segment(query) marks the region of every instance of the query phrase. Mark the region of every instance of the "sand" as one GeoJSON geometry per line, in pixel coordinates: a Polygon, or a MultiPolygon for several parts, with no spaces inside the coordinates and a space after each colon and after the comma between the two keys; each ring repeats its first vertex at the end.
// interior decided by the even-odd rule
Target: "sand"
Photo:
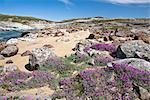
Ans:
{"type": "Polygon", "coordinates": [[[0,66],[4,66],[6,61],[11,59],[12,60],[14,65],[18,65],[17,66],[20,71],[28,72],[30,71],[26,70],[24,66],[27,64],[28,64],[29,60],[29,56],[22,57],[21,54],[26,51],[28,50],[31,51],[35,48],[39,48],[46,44],[49,44],[53,46],[52,50],[56,55],[60,57],[64,57],[65,55],[69,55],[74,52],[71,50],[74,48],[77,43],[81,40],[83,40],[88,37],[90,33],[88,32],[90,31],[80,31],[82,32],[77,32],[69,34],[69,36],[65,37],[67,36],[59,37],[44,37],[38,38],[31,42],[23,41],[19,40],[17,43],[17,45],[19,49],[18,53],[17,54],[17,55],[7,58],[4,59],[6,60],[0,60],[0,66]],[[69,39],[69,41],[68,42],[62,41],[58,41],[61,39],[59,38],[69,39]]]}
{"type": "MultiPolygon", "coordinates": [[[[34,96],[38,95],[46,97],[51,96],[54,92],[54,90],[50,89],[48,85],[43,87],[38,88],[34,88],[25,90],[22,90],[18,92],[19,91],[7,93],[7,96],[11,96],[9,97],[14,96],[19,96],[20,95],[28,97],[29,98],[25,98],[29,100],[30,100],[32,99],[28,99],[31,98],[29,97],[34,98],[34,96]]],[[[43,100],[45,99],[40,99],[43,100]]]]}

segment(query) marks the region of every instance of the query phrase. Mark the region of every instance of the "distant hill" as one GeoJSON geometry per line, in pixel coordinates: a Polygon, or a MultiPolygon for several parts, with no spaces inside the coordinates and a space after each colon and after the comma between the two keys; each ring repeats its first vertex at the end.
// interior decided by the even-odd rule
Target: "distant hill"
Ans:
{"type": "Polygon", "coordinates": [[[150,18],[112,18],[98,17],[89,17],[85,18],[78,18],[68,19],[57,22],[55,23],[71,23],[78,22],[82,22],[87,23],[85,22],[98,23],[113,22],[117,22],[130,23],[145,23],[149,24],[150,22],[150,18]]]}
{"type": "Polygon", "coordinates": [[[51,21],[43,19],[35,18],[33,17],[23,16],[9,15],[0,14],[0,21],[7,21],[20,23],[25,24],[29,24],[31,22],[40,22],[38,21],[49,22],[50,23],[54,21],[51,21]]]}

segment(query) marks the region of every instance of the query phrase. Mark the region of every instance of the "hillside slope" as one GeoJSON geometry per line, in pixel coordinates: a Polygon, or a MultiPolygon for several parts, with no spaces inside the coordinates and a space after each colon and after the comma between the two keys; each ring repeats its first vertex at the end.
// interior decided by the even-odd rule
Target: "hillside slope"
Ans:
{"type": "Polygon", "coordinates": [[[32,17],[22,16],[8,15],[0,14],[0,31],[11,30],[22,30],[35,29],[39,29],[43,28],[48,27],[54,22],[52,21],[51,21],[43,19],[36,18],[32,17]]]}

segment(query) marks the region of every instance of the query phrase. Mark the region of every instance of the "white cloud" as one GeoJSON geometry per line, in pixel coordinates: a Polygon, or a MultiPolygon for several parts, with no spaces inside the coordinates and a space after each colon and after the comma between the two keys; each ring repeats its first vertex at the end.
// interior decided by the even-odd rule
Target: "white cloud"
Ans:
{"type": "MultiPolygon", "coordinates": [[[[127,4],[139,4],[150,3],[150,0],[102,0],[104,1],[114,3],[127,4]]],[[[95,0],[98,1],[103,1],[101,0],[95,0]]]]}
{"type": "Polygon", "coordinates": [[[71,0],[57,0],[59,1],[67,5],[68,5],[72,4],[71,0]]]}

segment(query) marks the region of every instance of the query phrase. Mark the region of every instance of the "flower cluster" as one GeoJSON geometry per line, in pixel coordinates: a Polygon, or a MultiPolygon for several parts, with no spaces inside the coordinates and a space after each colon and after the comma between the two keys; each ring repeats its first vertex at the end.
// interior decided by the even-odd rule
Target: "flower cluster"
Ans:
{"type": "MultiPolygon", "coordinates": [[[[104,68],[97,67],[93,68],[88,68],[80,72],[76,77],[72,78],[72,77],[65,79],[61,80],[60,84],[62,88],[63,91],[61,93],[62,93],[61,97],[65,97],[70,99],[68,100],[74,99],[78,99],[78,98],[82,99],[83,98],[99,99],[103,97],[107,99],[122,99],[119,96],[120,91],[118,90],[112,91],[111,88],[115,87],[115,81],[112,81],[111,79],[112,75],[111,71],[106,71],[109,69],[104,68]]],[[[60,96],[60,92],[57,94],[60,96]]]]}
{"type": "Polygon", "coordinates": [[[39,87],[47,85],[51,85],[50,86],[54,84],[53,81],[54,83],[54,75],[51,74],[51,73],[44,71],[34,71],[33,73],[19,72],[11,72],[0,77],[0,87],[4,88],[5,89],[10,91],[14,91],[23,89],[32,88],[39,87]]]}
{"type": "Polygon", "coordinates": [[[147,89],[149,89],[150,79],[150,72],[146,71],[142,71],[126,64],[113,64],[111,68],[110,67],[104,68],[97,67],[89,68],[82,70],[77,76],[73,77],[69,77],[64,79],[60,81],[60,85],[62,90],[61,93],[59,90],[58,94],[59,96],[67,98],[70,100],[75,99],[80,99],[84,98],[98,100],[103,98],[107,100],[111,99],[124,100],[129,100],[138,98],[138,96],[136,96],[133,90],[135,88],[133,88],[135,84],[139,86],[141,86],[147,89]],[[59,94],[62,93],[61,95],[59,94]]]}
{"type": "Polygon", "coordinates": [[[39,69],[42,70],[51,70],[55,69],[61,72],[62,71],[66,70],[66,67],[63,62],[59,57],[55,56],[51,57],[49,57],[46,62],[44,66],[39,69]]]}
{"type": "Polygon", "coordinates": [[[77,62],[84,62],[88,60],[89,60],[90,57],[88,55],[78,52],[76,52],[75,55],[75,60],[74,58],[75,62],[79,63],[77,62]]]}
{"type": "Polygon", "coordinates": [[[96,50],[104,51],[115,52],[117,49],[117,45],[113,44],[106,44],[100,43],[102,44],[95,44],[89,47],[96,50]]]}
{"type": "Polygon", "coordinates": [[[135,83],[145,87],[145,88],[150,89],[149,84],[150,86],[150,73],[149,71],[137,69],[136,67],[128,65],[129,64],[119,63],[114,63],[112,66],[112,68],[115,72],[117,75],[119,79],[120,80],[124,82],[128,82],[128,81],[132,82],[131,81],[135,83]]]}
{"type": "Polygon", "coordinates": [[[109,56],[96,56],[94,59],[94,61],[97,66],[102,64],[106,64],[113,61],[115,59],[113,57],[109,56]]]}

